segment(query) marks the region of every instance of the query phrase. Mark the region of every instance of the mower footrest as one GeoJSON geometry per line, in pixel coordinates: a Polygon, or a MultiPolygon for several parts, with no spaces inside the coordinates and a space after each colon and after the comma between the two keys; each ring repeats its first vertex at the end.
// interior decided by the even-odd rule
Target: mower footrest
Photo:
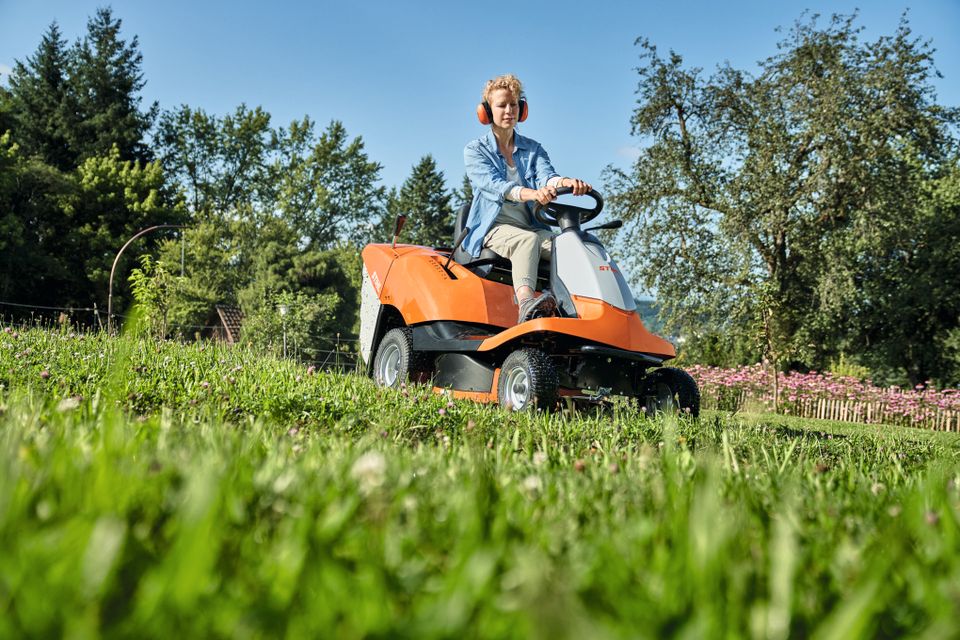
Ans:
{"type": "Polygon", "coordinates": [[[484,340],[490,337],[493,333],[468,324],[451,321],[440,321],[432,323],[414,326],[412,330],[413,350],[420,351],[467,352],[476,351],[484,340]]]}

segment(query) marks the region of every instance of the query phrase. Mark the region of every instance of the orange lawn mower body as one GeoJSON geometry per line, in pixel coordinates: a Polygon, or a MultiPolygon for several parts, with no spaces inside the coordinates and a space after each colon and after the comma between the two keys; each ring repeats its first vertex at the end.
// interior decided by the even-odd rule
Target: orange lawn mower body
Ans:
{"type": "MultiPolygon", "coordinates": [[[[592,210],[554,203],[537,212],[537,220],[562,228],[555,238],[551,260],[541,265],[538,288],[552,291],[558,302],[558,316],[537,318],[519,324],[509,262],[486,249],[477,259],[459,248],[466,231],[467,206],[458,214],[453,249],[396,244],[370,244],[363,249],[360,348],[367,373],[383,386],[398,387],[408,380],[431,383],[435,390],[482,402],[496,402],[516,410],[555,407],[559,400],[596,404],[614,395],[637,398],[646,411],[677,409],[696,415],[699,411],[699,392],[693,379],[681,370],[660,365],[677,354],[672,343],[646,330],[631,293],[619,269],[596,236],[580,228],[580,223],[594,218],[602,207],[602,198],[593,191],[597,205],[592,210]]],[[[593,228],[618,228],[619,221],[593,228]]]]}

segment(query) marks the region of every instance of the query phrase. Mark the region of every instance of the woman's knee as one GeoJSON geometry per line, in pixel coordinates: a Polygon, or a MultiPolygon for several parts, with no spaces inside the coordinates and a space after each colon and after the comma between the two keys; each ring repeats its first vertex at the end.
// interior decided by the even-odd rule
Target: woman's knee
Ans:
{"type": "Polygon", "coordinates": [[[537,233],[532,231],[525,231],[521,234],[518,234],[516,241],[516,250],[530,253],[535,251],[538,247],[540,243],[540,239],[537,233]]]}
{"type": "Polygon", "coordinates": [[[534,232],[530,231],[517,236],[514,240],[513,247],[513,257],[521,256],[530,256],[538,254],[540,249],[540,240],[534,232]]]}

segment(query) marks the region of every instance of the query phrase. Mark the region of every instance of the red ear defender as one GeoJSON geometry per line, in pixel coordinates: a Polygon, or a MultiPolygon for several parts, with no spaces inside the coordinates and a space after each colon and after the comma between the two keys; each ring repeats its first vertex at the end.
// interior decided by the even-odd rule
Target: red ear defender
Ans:
{"type": "Polygon", "coordinates": [[[523,122],[527,119],[528,113],[528,106],[527,101],[525,97],[521,97],[518,104],[519,108],[518,111],[518,122],[523,122]]]}
{"type": "Polygon", "coordinates": [[[489,125],[492,121],[492,111],[487,101],[485,101],[478,105],[476,111],[478,119],[482,125],[489,125]]]}

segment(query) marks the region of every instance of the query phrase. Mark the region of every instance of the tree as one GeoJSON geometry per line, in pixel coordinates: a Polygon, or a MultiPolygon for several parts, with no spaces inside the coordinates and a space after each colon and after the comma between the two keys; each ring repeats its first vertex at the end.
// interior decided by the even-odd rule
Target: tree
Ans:
{"type": "Polygon", "coordinates": [[[346,130],[339,121],[333,121],[319,137],[315,137],[313,122],[306,118],[277,133],[279,155],[273,166],[274,181],[278,184],[277,212],[293,222],[305,247],[324,250],[343,240],[362,244],[381,215],[385,193],[383,187],[378,185],[381,166],[366,155],[362,138],[349,139],[346,130]]]}
{"type": "Polygon", "coordinates": [[[315,123],[308,118],[292,122],[288,128],[272,129],[269,115],[258,107],[252,110],[241,104],[233,114],[221,119],[184,105],[161,116],[158,131],[159,154],[165,167],[185,186],[187,200],[197,220],[223,220],[245,215],[261,222],[270,217],[284,217],[297,232],[297,242],[302,248],[324,249],[334,246],[339,239],[363,240],[369,232],[372,220],[378,220],[383,206],[384,189],[378,185],[380,164],[368,160],[361,137],[350,140],[342,124],[335,121],[320,136],[315,135],[315,123]]]}
{"type": "Polygon", "coordinates": [[[399,192],[392,190],[388,196],[386,213],[381,228],[387,237],[392,237],[394,221],[398,215],[406,215],[407,219],[402,234],[402,242],[427,246],[448,245],[452,243],[454,217],[451,204],[453,195],[446,190],[443,172],[437,170],[436,164],[432,156],[426,155],[413,168],[411,174],[404,183],[399,192]]]}
{"type": "MultiPolygon", "coordinates": [[[[198,225],[187,232],[185,263],[186,278],[171,309],[172,325],[185,333],[203,322],[217,303],[239,304],[244,311],[247,339],[261,329],[269,333],[275,329],[277,296],[294,296],[305,309],[298,317],[314,336],[355,332],[359,290],[356,240],[370,231],[367,219],[379,220],[384,189],[377,185],[380,166],[367,158],[360,138],[349,140],[343,126],[335,121],[319,137],[310,118],[292,122],[288,128],[271,129],[269,113],[241,105],[235,113],[222,119],[183,106],[160,117],[159,135],[161,160],[184,185],[186,198],[198,225]]],[[[180,253],[179,245],[168,241],[160,254],[166,263],[180,253]]],[[[305,353],[320,346],[300,340],[305,353]]]]}
{"type": "Polygon", "coordinates": [[[87,23],[87,35],[76,46],[76,62],[71,75],[79,122],[70,132],[70,144],[81,159],[108,155],[113,146],[118,147],[121,159],[147,162],[153,158],[145,139],[157,116],[159,106],[155,102],[145,111],[140,110],[141,98],[138,93],[145,85],[141,69],[142,55],[138,49],[138,39],[135,35],[129,44],[120,38],[121,20],[113,17],[110,7],[99,9],[87,23]]]}
{"type": "Polygon", "coordinates": [[[184,268],[184,277],[180,279],[169,306],[169,324],[171,333],[192,336],[208,321],[217,305],[237,306],[236,292],[250,281],[251,275],[242,254],[243,249],[237,239],[243,234],[230,230],[240,223],[229,221],[223,223],[197,222],[184,229],[182,239],[165,238],[160,241],[158,249],[158,261],[167,265],[180,264],[182,257],[184,268]]]}
{"type": "Polygon", "coordinates": [[[16,127],[16,119],[13,109],[11,92],[5,87],[0,84],[0,135],[10,132],[16,127]]]}
{"type": "Polygon", "coordinates": [[[276,145],[275,134],[270,125],[271,116],[259,107],[251,109],[242,103],[232,114],[219,118],[185,105],[161,114],[156,139],[158,155],[169,174],[185,191],[187,203],[196,221],[224,221],[239,215],[243,207],[250,209],[265,201],[270,208],[274,198],[269,167],[276,145]]]}
{"type": "Polygon", "coordinates": [[[456,189],[453,195],[456,209],[457,212],[465,205],[472,203],[473,197],[473,192],[472,185],[467,174],[464,174],[460,191],[456,189]]]}
{"type": "Polygon", "coordinates": [[[860,44],[854,17],[834,16],[828,27],[818,28],[816,17],[796,24],[779,46],[779,53],[762,62],[756,77],[725,65],[707,79],[699,69],[685,69],[681,55],[672,52],[665,60],[649,42],[643,39],[637,107],[632,120],[633,134],[651,139],[630,173],[610,169],[607,175],[612,207],[631,224],[623,244],[646,287],[656,292],[670,327],[691,337],[718,332],[752,336],[775,366],[797,359],[819,368],[853,344],[863,318],[862,283],[871,277],[858,259],[867,248],[854,242],[880,238],[874,232],[898,217],[917,217],[918,185],[941,168],[950,151],[949,127],[957,115],[934,104],[930,82],[933,66],[930,46],[913,39],[905,21],[894,36],[860,44]]]}
{"type": "Polygon", "coordinates": [[[8,132],[0,135],[0,299],[22,303],[32,303],[49,306],[59,304],[62,289],[59,285],[67,275],[59,242],[69,230],[64,223],[59,203],[74,192],[75,185],[68,175],[34,157],[26,156],[8,132]]]}
{"type": "Polygon", "coordinates": [[[140,267],[133,269],[128,279],[131,285],[132,294],[135,301],[133,329],[135,333],[144,333],[162,339],[167,336],[169,324],[169,313],[171,302],[180,279],[173,275],[162,261],[154,261],[148,253],[140,257],[140,267]]]}
{"type": "Polygon", "coordinates": [[[9,79],[10,88],[1,99],[6,103],[16,130],[14,136],[26,154],[38,156],[45,162],[63,171],[73,170],[77,162],[77,152],[70,144],[71,130],[76,126],[75,97],[71,89],[68,71],[72,65],[71,54],[56,22],[52,22],[43,36],[36,52],[24,62],[17,61],[9,79]]]}
{"type": "Polygon", "coordinates": [[[14,138],[28,155],[35,155],[64,172],[74,169],[86,158],[108,155],[115,144],[118,148],[122,159],[148,161],[152,155],[144,139],[152,126],[158,110],[156,102],[142,112],[140,92],[145,85],[141,69],[142,59],[136,36],[128,43],[120,37],[121,21],[113,18],[111,8],[101,8],[87,23],[87,32],[84,38],[68,48],[56,22],[50,25],[34,55],[23,62],[17,61],[10,77],[10,89],[0,94],[0,111],[8,112],[14,123],[14,138]]]}
{"type": "Polygon", "coordinates": [[[51,23],[34,55],[16,63],[8,89],[0,90],[0,125],[10,130],[0,145],[4,173],[0,183],[0,225],[3,229],[0,291],[21,303],[60,306],[89,305],[105,301],[107,273],[115,252],[144,219],[169,222],[175,206],[171,192],[164,187],[160,166],[143,163],[150,154],[143,140],[152,123],[157,106],[141,113],[139,92],[144,86],[136,37],[129,45],[120,38],[120,20],[114,20],[110,9],[103,9],[87,22],[87,37],[68,49],[57,24],[51,23]]]}
{"type": "Polygon", "coordinates": [[[318,360],[321,353],[334,347],[336,334],[355,334],[359,303],[359,267],[356,248],[348,244],[331,250],[297,249],[294,229],[282,219],[273,219],[265,227],[251,266],[252,275],[245,286],[238,291],[238,298],[244,313],[244,339],[262,345],[277,345],[284,325],[300,356],[309,360],[318,360]],[[280,303],[287,306],[288,316],[280,318],[278,310],[280,303]]]}
{"type": "MultiPolygon", "coordinates": [[[[166,180],[159,162],[152,162],[144,165],[137,161],[121,160],[119,147],[114,146],[108,156],[87,158],[75,174],[76,189],[61,201],[66,231],[62,234],[61,243],[54,253],[59,256],[65,268],[60,297],[64,303],[87,305],[107,299],[110,272],[116,253],[125,242],[138,231],[151,225],[183,222],[184,209],[167,190],[166,180]]],[[[125,253],[118,268],[125,274],[133,257],[125,253]]],[[[157,236],[144,238],[142,246],[151,247],[157,243],[157,236]]],[[[121,284],[118,288],[121,294],[127,289],[121,284]]],[[[115,308],[124,308],[119,302],[115,308]]]]}
{"type": "Polygon", "coordinates": [[[942,386],[955,386],[960,383],[960,353],[955,350],[960,333],[960,217],[960,159],[956,158],[942,175],[923,181],[917,190],[918,198],[913,215],[893,216],[883,226],[873,229],[869,234],[851,233],[851,241],[863,243],[865,249],[859,253],[855,273],[870,275],[857,277],[854,283],[861,291],[863,301],[858,310],[862,320],[853,339],[862,361],[885,380],[894,381],[906,379],[917,385],[933,379],[942,386]]]}

